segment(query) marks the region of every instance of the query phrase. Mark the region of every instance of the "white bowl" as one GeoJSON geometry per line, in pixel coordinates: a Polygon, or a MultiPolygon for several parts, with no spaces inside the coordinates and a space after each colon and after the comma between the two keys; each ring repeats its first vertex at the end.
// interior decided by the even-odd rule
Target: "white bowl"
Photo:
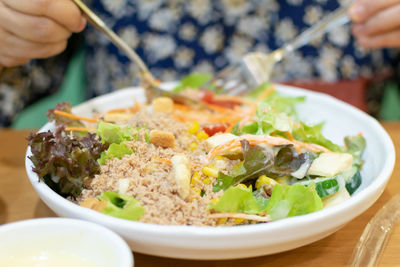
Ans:
{"type": "MultiPolygon", "coordinates": [[[[42,182],[38,182],[38,177],[32,170],[32,162],[26,158],[26,168],[30,181],[44,202],[59,216],[77,218],[102,224],[120,234],[126,240],[133,250],[142,253],[161,256],[188,259],[228,259],[249,257],[276,253],[302,246],[323,238],[331,234],[366,210],[376,201],[383,191],[393,170],[395,159],[395,152],[393,144],[388,134],[376,120],[352,106],[327,95],[313,92],[293,87],[277,85],[277,90],[283,94],[290,96],[306,96],[306,102],[298,106],[300,118],[308,122],[318,122],[325,121],[324,134],[339,144],[343,144],[343,136],[352,135],[362,132],[367,141],[367,146],[364,157],[365,163],[362,172],[363,181],[361,187],[350,199],[339,205],[310,214],[285,219],[269,223],[263,224],[229,227],[213,227],[169,226],[141,223],[116,218],[83,208],[63,198],[54,192],[42,182]]],[[[145,101],[143,89],[134,88],[119,91],[93,99],[74,108],[75,113],[86,116],[90,116],[93,110],[102,111],[118,107],[131,106],[133,97],[140,101],[145,101]]],[[[51,129],[51,125],[47,124],[41,130],[51,129]]],[[[31,153],[28,147],[27,156],[31,153]]]]}
{"type": "MultiPolygon", "coordinates": [[[[0,265],[12,262],[30,259],[40,260],[40,266],[48,266],[49,261],[53,260],[62,256],[73,260],[77,260],[85,266],[91,266],[106,267],[110,266],[119,267],[133,267],[133,256],[131,250],[121,237],[108,229],[99,225],[89,222],[75,219],[55,218],[44,218],[42,219],[34,219],[7,224],[0,227],[0,265]]],[[[58,261],[56,266],[71,266],[64,262],[58,261]]],[[[20,266],[27,265],[20,262],[20,266]]]]}

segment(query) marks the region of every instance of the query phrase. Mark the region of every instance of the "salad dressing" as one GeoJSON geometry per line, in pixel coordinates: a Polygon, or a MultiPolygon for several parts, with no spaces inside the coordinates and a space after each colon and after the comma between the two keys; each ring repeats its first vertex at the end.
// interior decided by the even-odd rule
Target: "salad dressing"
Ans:
{"type": "Polygon", "coordinates": [[[4,251],[1,253],[4,254],[0,258],[0,266],[15,267],[25,267],[29,266],[36,267],[72,267],[70,266],[79,267],[99,267],[101,266],[87,259],[81,258],[76,255],[64,252],[50,248],[45,250],[32,250],[28,249],[20,251],[7,251],[8,253],[4,251]]]}

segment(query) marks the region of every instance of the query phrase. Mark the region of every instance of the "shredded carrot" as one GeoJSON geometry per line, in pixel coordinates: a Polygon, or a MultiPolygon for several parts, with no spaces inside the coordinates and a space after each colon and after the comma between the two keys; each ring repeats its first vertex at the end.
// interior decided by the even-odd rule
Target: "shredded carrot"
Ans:
{"type": "Polygon", "coordinates": [[[187,106],[180,104],[174,103],[173,106],[173,108],[178,110],[187,111],[191,109],[187,106]]]}
{"type": "Polygon", "coordinates": [[[140,110],[140,106],[139,102],[135,99],[134,100],[133,112],[138,112],[140,110]]]}
{"type": "Polygon", "coordinates": [[[254,135],[247,134],[239,137],[223,144],[215,147],[209,152],[205,158],[206,161],[208,162],[216,156],[221,153],[226,151],[235,149],[241,146],[240,140],[247,140],[252,146],[263,143],[269,145],[276,146],[280,145],[291,144],[297,147],[302,147],[314,152],[329,152],[331,151],[323,147],[315,144],[311,144],[302,142],[295,140],[291,141],[281,137],[268,136],[254,135]]]}
{"type": "Polygon", "coordinates": [[[257,110],[258,104],[275,90],[274,86],[270,86],[270,87],[258,96],[255,102],[251,107],[250,111],[248,115],[250,118],[254,116],[257,110]]]}
{"type": "Polygon", "coordinates": [[[131,114],[138,112],[140,109],[140,105],[135,99],[134,101],[134,106],[122,108],[118,108],[109,110],[103,113],[98,116],[99,118],[103,118],[104,116],[108,114],[121,113],[133,113],[131,114]]]}
{"type": "Polygon", "coordinates": [[[160,162],[165,163],[171,165],[172,164],[171,160],[163,158],[157,157],[154,158],[154,159],[160,162]]]}
{"type": "Polygon", "coordinates": [[[57,110],[54,110],[54,114],[55,114],[59,116],[66,117],[77,120],[81,120],[89,122],[95,123],[99,120],[92,118],[88,118],[75,115],[71,113],[66,112],[57,110]]]}
{"type": "Polygon", "coordinates": [[[295,140],[291,141],[293,142],[294,146],[302,147],[307,149],[313,152],[332,152],[332,151],[322,146],[315,144],[306,143],[295,140]]]}
{"type": "Polygon", "coordinates": [[[272,84],[270,87],[263,92],[257,97],[256,102],[257,104],[267,97],[269,95],[275,90],[275,88],[272,84]]]}
{"type": "Polygon", "coordinates": [[[186,120],[182,115],[175,113],[173,113],[172,116],[177,120],[181,122],[185,122],[186,120]]]}
{"type": "Polygon", "coordinates": [[[78,131],[91,132],[95,132],[96,130],[95,128],[85,127],[66,127],[65,130],[68,131],[78,131]]]}
{"type": "Polygon", "coordinates": [[[215,94],[214,99],[219,100],[223,100],[232,101],[240,103],[247,105],[251,105],[252,103],[253,102],[245,98],[240,96],[222,95],[216,95],[215,94]]]}
{"type": "Polygon", "coordinates": [[[199,122],[200,124],[205,123],[231,124],[233,122],[237,120],[240,120],[241,116],[238,114],[229,114],[225,113],[219,114],[220,113],[214,114],[210,113],[203,110],[204,111],[192,110],[182,111],[178,110],[174,110],[173,115],[176,119],[182,122],[199,122]]]}
{"type": "Polygon", "coordinates": [[[240,121],[240,119],[235,122],[231,123],[229,127],[225,130],[225,133],[231,133],[236,124],[240,121]]]}
{"type": "Polygon", "coordinates": [[[134,113],[135,111],[135,107],[128,107],[126,108],[122,108],[112,109],[107,111],[106,114],[119,113],[134,113]]]}
{"type": "Polygon", "coordinates": [[[255,114],[256,113],[258,104],[265,98],[275,90],[274,86],[270,86],[269,88],[259,95],[254,103],[251,103],[249,112],[243,116],[239,119],[235,121],[226,129],[225,133],[229,133],[232,132],[233,129],[236,124],[240,121],[239,128],[243,127],[243,125],[250,121],[250,120],[255,114]]]}
{"type": "Polygon", "coordinates": [[[361,136],[359,137],[363,136],[362,132],[360,132],[356,135],[359,136],[361,136]]]}
{"type": "Polygon", "coordinates": [[[217,105],[208,103],[206,102],[201,102],[204,104],[208,107],[214,111],[222,113],[232,112],[232,109],[231,109],[217,105]]]}
{"type": "Polygon", "coordinates": [[[288,138],[290,141],[294,141],[294,139],[292,135],[288,130],[286,133],[288,137],[288,138]]]}
{"type": "Polygon", "coordinates": [[[197,168],[199,168],[203,165],[192,162],[192,167],[196,169],[197,168]]]}
{"type": "Polygon", "coordinates": [[[266,222],[270,222],[271,220],[271,219],[268,215],[266,216],[261,216],[248,214],[242,213],[214,213],[214,214],[207,215],[210,217],[208,218],[234,218],[251,220],[255,221],[266,222]]]}

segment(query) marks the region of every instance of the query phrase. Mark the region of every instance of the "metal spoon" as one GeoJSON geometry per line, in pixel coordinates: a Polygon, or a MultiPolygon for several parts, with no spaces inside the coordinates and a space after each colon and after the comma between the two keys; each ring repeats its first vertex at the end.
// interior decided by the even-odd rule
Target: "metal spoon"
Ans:
{"type": "Polygon", "coordinates": [[[124,52],[127,57],[139,67],[139,73],[146,84],[145,88],[148,101],[150,101],[156,97],[161,96],[166,96],[171,98],[176,102],[191,106],[200,107],[204,109],[210,110],[207,106],[200,102],[183,95],[169,91],[163,90],[158,87],[158,82],[154,77],[149,70],[147,66],[137,53],[122,39],[112,30],[108,27],[102,19],[101,19],[89,8],[80,0],[72,0],[80,9],[85,15],[89,23],[90,23],[98,30],[107,36],[111,42],[124,52]]]}

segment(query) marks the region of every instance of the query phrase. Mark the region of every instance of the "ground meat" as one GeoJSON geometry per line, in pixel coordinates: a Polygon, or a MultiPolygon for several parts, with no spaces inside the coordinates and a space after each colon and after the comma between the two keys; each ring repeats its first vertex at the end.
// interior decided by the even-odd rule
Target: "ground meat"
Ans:
{"type": "MultiPolygon", "coordinates": [[[[188,200],[184,200],[179,196],[175,179],[171,174],[172,167],[168,160],[178,153],[184,153],[191,163],[192,174],[196,172],[201,173],[201,168],[206,151],[204,145],[195,136],[188,134],[186,125],[177,121],[169,114],[158,113],[154,114],[143,111],[138,113],[130,120],[129,124],[136,127],[142,127],[138,133],[139,139],[125,143],[134,150],[133,154],[125,156],[121,159],[112,159],[101,167],[101,173],[92,180],[89,188],[84,190],[78,200],[79,204],[88,198],[98,196],[107,191],[119,192],[119,180],[128,178],[129,186],[124,193],[138,199],[145,209],[145,213],[139,220],[143,222],[170,225],[179,225],[216,226],[218,219],[209,219],[207,207],[211,200],[219,197],[223,191],[216,193],[212,192],[212,184],[199,183],[196,186],[203,190],[205,196],[201,197],[191,191],[191,196],[188,200]],[[154,129],[159,129],[165,131],[169,131],[175,135],[177,143],[174,148],[162,148],[145,142],[145,136],[148,131],[154,129]],[[199,142],[197,150],[192,151],[187,148],[191,142],[199,142]]],[[[216,178],[212,178],[213,183],[216,178]]]]}

